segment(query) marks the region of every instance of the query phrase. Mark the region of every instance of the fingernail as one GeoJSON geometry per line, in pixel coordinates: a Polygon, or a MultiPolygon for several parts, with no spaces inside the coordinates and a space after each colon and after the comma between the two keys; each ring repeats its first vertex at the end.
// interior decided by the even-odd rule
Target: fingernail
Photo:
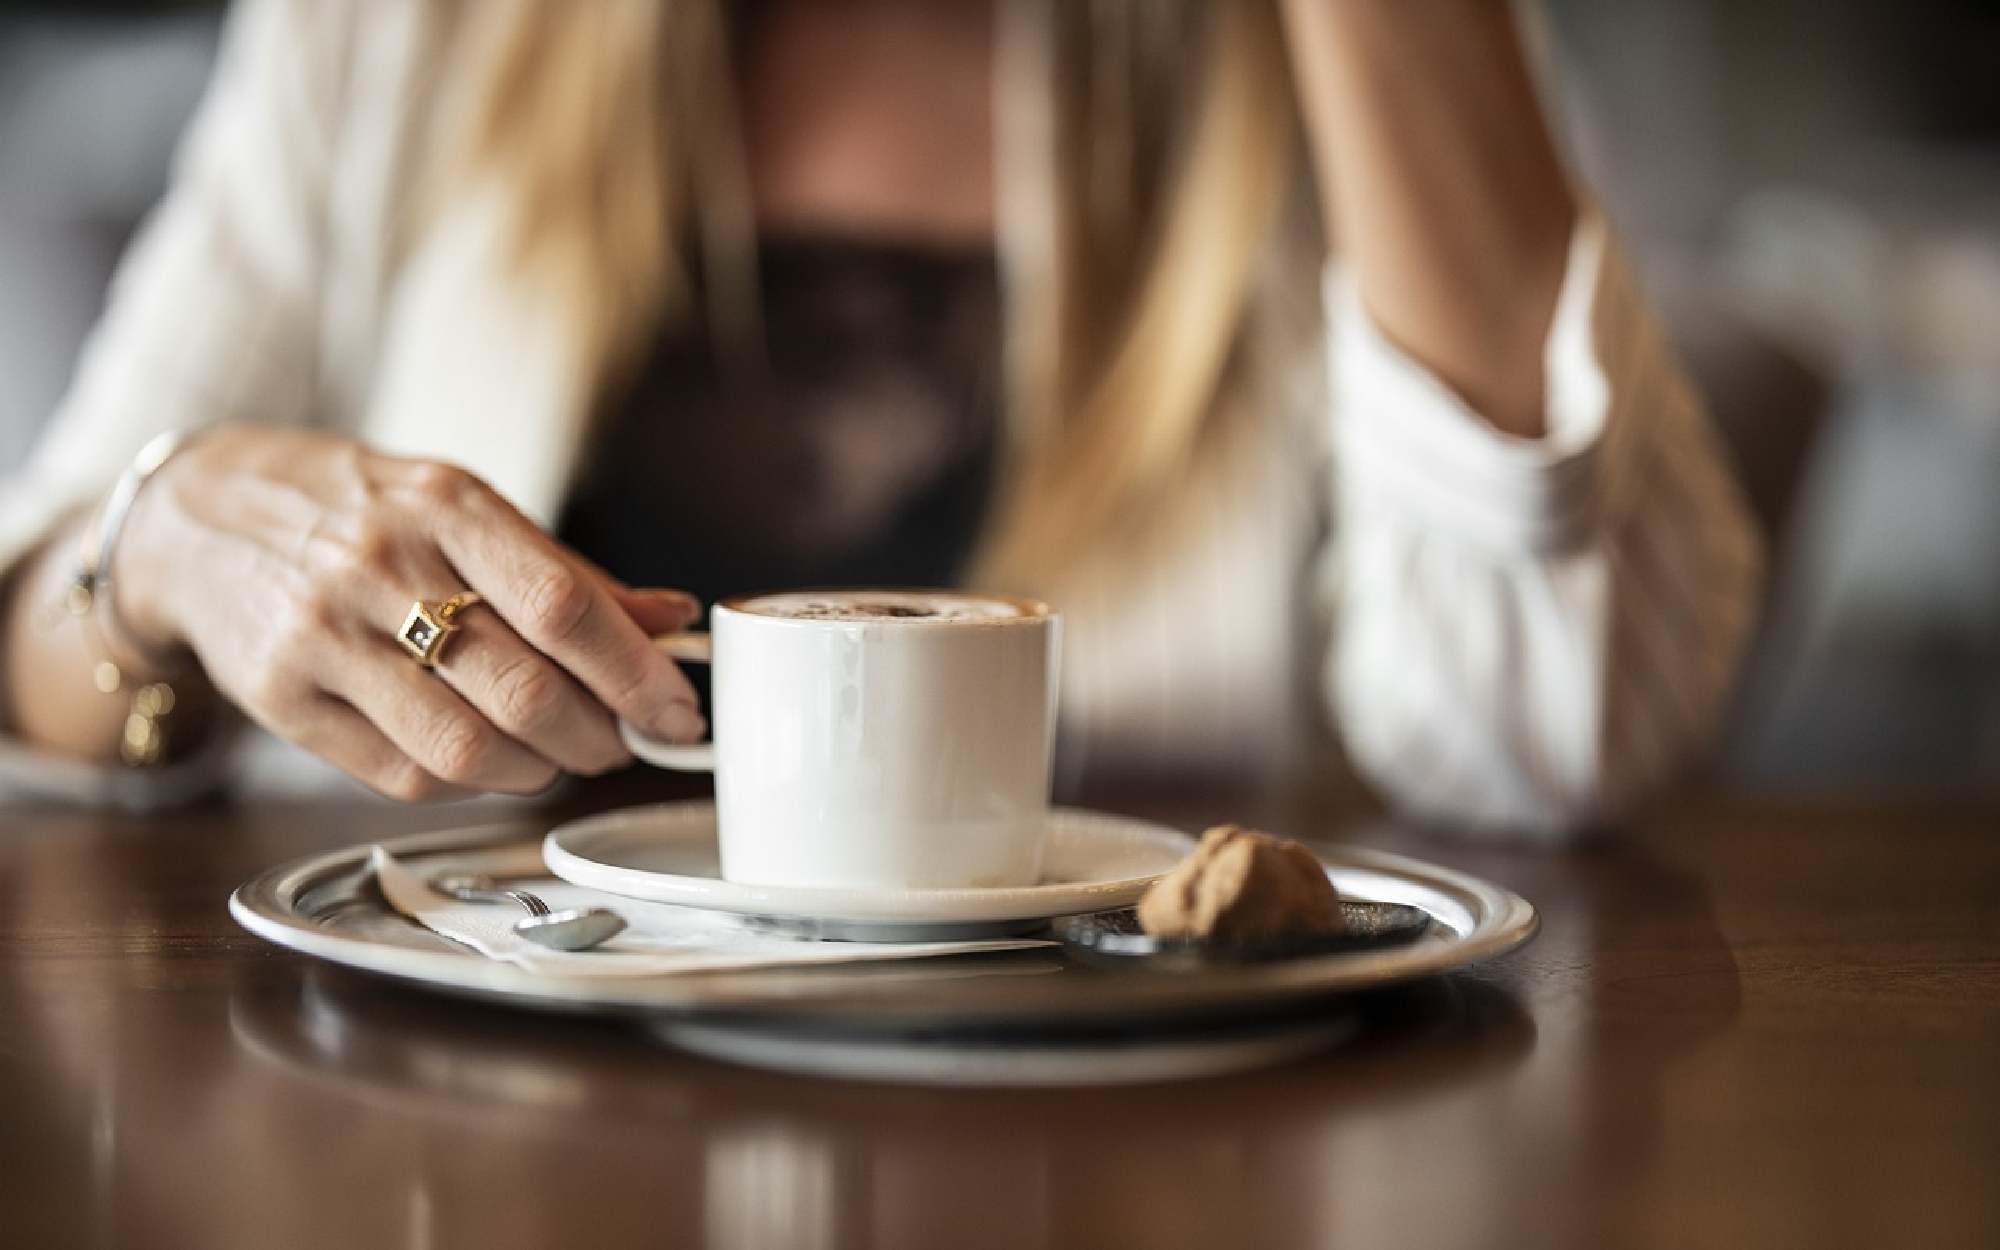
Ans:
{"type": "Polygon", "coordinates": [[[656,726],[671,741],[678,743],[690,743],[699,741],[706,733],[706,722],[694,706],[688,702],[677,701],[667,705],[657,719],[656,726]]]}

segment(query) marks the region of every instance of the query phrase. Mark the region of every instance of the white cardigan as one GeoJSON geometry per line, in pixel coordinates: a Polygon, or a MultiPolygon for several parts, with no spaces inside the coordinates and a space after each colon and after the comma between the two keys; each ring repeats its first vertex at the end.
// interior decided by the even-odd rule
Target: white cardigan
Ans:
{"type": "MultiPolygon", "coordinates": [[[[1275,758],[1301,737],[1300,707],[1331,708],[1354,761],[1406,810],[1463,827],[1558,831],[1612,815],[1691,756],[1713,726],[1754,615],[1761,574],[1760,544],[1705,416],[1600,225],[1579,228],[1546,350],[1548,435],[1532,442],[1503,436],[1379,334],[1337,271],[1328,280],[1329,372],[1303,432],[1274,419],[1265,445],[1180,557],[1114,597],[1066,599],[1065,723],[1072,754],[1107,744],[1162,760],[1235,764],[1275,758]],[[1306,637],[1330,642],[1321,658],[1295,662],[1306,637]],[[1330,498],[1335,542],[1319,544],[1330,498]]],[[[545,524],[561,509],[584,423],[563,385],[573,372],[548,308],[502,281],[497,206],[471,202],[404,250],[394,194],[430,110],[456,104],[433,44],[436,22],[421,0],[247,0],[234,16],[215,81],[186,141],[170,192],[125,260],[68,398],[24,471],[0,490],[0,562],[15,563],[66,513],[95,501],[150,435],[219,421],[296,422],[343,430],[384,449],[464,464],[545,524]]],[[[0,748],[14,785],[131,802],[185,787],[186,775],[121,773],[0,748]]]]}

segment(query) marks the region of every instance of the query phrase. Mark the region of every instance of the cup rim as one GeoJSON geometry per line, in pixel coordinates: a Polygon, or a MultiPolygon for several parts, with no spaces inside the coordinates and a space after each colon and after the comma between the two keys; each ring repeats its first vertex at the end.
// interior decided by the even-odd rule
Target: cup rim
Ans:
{"type": "Polygon", "coordinates": [[[954,588],[918,587],[806,587],[729,596],[715,603],[714,610],[777,625],[803,627],[929,629],[1002,628],[1041,624],[1057,619],[1058,613],[1044,601],[1012,594],[954,588]],[[918,596],[933,595],[962,599],[996,601],[1018,608],[1020,615],[991,617],[885,617],[870,619],[841,619],[784,616],[747,607],[750,602],[779,595],[864,595],[873,594],[918,596]]]}

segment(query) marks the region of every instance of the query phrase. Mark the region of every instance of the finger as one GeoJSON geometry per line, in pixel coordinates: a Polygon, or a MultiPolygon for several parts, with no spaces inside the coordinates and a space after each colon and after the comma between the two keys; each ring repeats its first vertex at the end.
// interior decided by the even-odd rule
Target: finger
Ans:
{"type": "MultiPolygon", "coordinates": [[[[613,719],[600,702],[570,676],[522,640],[495,612],[480,604],[461,610],[454,635],[439,645],[436,675],[494,726],[550,764],[574,772],[594,775],[628,763],[631,757],[618,737],[613,719]]],[[[373,647],[409,613],[411,588],[440,596],[459,583],[459,575],[425,538],[420,552],[405,552],[395,565],[368,568],[345,579],[340,590],[350,618],[350,644],[373,647]]]]}
{"type": "Polygon", "coordinates": [[[285,736],[386,797],[409,802],[428,802],[463,797],[465,792],[442,782],[394,745],[379,729],[352,707],[337,698],[323,693],[314,696],[293,723],[281,729],[285,736]]]}
{"type": "Polygon", "coordinates": [[[436,673],[494,726],[542,758],[572,773],[595,775],[627,764],[631,757],[619,739],[611,713],[570,675],[522,640],[497,614],[476,607],[459,615],[460,630],[446,642],[436,673]]]}
{"type": "Polygon", "coordinates": [[[704,728],[692,687],[676,666],[652,645],[646,632],[624,611],[596,571],[581,563],[490,490],[466,506],[442,510],[435,521],[437,542],[452,564],[522,638],[566,669],[616,714],[671,742],[699,739],[704,728]]]}
{"type": "Polygon", "coordinates": [[[371,641],[341,647],[319,679],[326,692],[339,696],[375,725],[401,751],[442,782],[469,789],[531,794],[545,790],[557,777],[554,765],[503,733],[445,683],[391,647],[371,641]]]}
{"type": "Polygon", "coordinates": [[[702,602],[684,590],[675,590],[669,586],[629,586],[608,572],[595,560],[571,548],[562,548],[565,554],[598,576],[610,589],[612,596],[642,629],[651,634],[662,634],[686,628],[702,617],[702,602]]]}
{"type": "Polygon", "coordinates": [[[643,589],[626,588],[613,583],[611,589],[614,598],[640,629],[651,637],[681,631],[696,623],[703,613],[698,600],[677,590],[647,588],[643,589]]]}

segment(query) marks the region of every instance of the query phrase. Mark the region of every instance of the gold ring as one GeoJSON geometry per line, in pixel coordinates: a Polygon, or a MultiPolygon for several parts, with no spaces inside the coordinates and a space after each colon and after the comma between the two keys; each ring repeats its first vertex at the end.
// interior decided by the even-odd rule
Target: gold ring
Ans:
{"type": "Polygon", "coordinates": [[[435,604],[419,600],[412,605],[396,635],[397,641],[423,668],[434,669],[446,640],[461,627],[455,619],[462,611],[483,601],[479,593],[467,590],[435,604]]]}

